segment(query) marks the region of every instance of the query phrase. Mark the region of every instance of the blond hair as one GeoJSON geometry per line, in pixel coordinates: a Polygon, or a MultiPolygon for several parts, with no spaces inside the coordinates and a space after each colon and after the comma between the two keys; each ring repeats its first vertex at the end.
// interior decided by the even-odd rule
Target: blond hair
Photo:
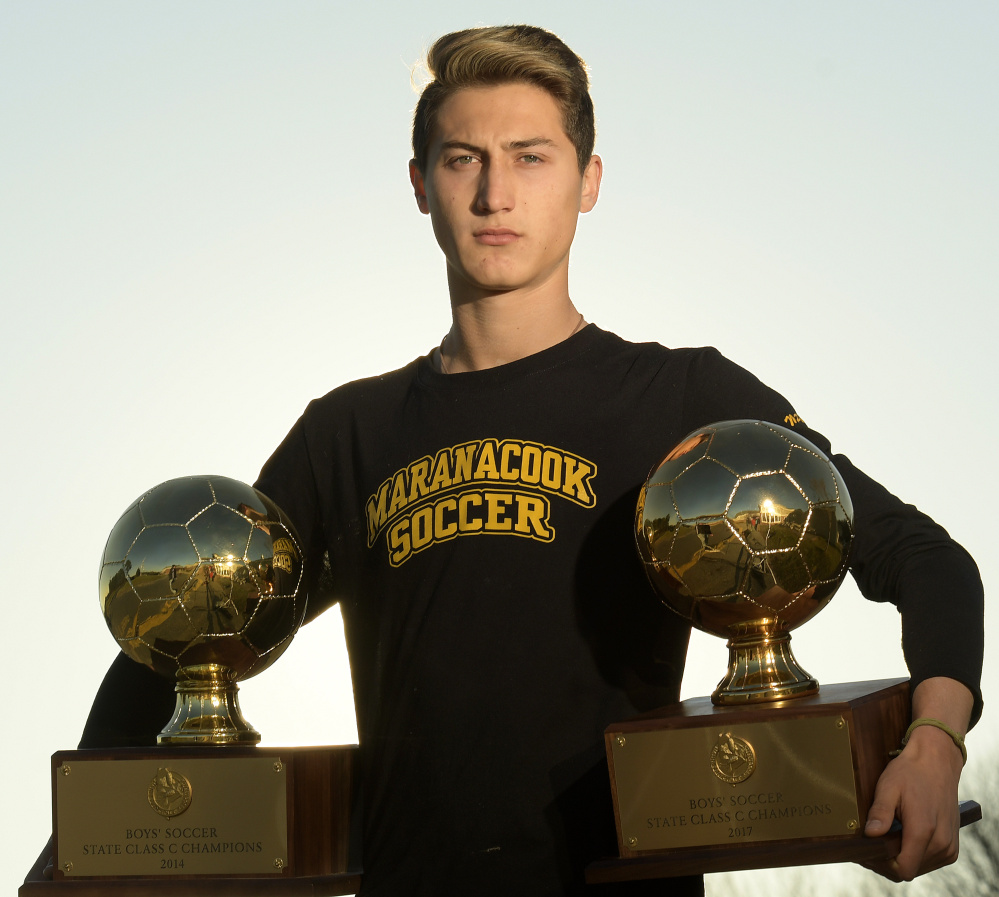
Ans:
{"type": "Polygon", "coordinates": [[[412,140],[415,164],[420,171],[425,171],[428,151],[439,111],[446,99],[462,88],[521,82],[532,84],[547,91],[557,103],[561,111],[563,128],[575,148],[580,172],[584,171],[591,157],[595,139],[594,114],[585,62],[553,33],[534,26],[515,25],[474,28],[446,34],[434,42],[427,55],[426,66],[432,79],[423,90],[414,113],[412,140]]]}

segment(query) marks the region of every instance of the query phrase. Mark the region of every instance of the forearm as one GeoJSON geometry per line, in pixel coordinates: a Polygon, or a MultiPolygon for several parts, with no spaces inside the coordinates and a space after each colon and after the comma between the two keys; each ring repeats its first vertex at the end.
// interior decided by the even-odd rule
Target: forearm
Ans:
{"type": "Polygon", "coordinates": [[[152,745],[156,743],[156,735],[169,720],[175,704],[174,683],[120,653],[111,666],[99,690],[87,721],[79,747],[84,748],[101,748],[152,745]]]}
{"type": "MultiPolygon", "coordinates": [[[[924,718],[934,719],[943,723],[963,738],[968,730],[974,699],[969,689],[958,681],[943,677],[936,677],[922,681],[916,688],[912,696],[912,720],[924,718]]],[[[926,753],[934,755],[954,769],[955,774],[959,775],[964,762],[960,749],[946,731],[931,725],[924,725],[916,728],[911,733],[905,750],[911,753],[926,753]]]]}

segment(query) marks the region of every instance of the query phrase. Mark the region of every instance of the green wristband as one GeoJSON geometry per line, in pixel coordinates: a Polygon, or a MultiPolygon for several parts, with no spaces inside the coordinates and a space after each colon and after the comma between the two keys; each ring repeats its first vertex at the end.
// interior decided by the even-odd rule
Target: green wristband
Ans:
{"type": "MultiPolygon", "coordinates": [[[[960,734],[944,723],[939,720],[932,718],[918,718],[911,723],[902,739],[902,747],[904,748],[907,744],[913,731],[920,726],[928,725],[940,729],[948,735],[961,752],[963,761],[967,763],[967,750],[964,739],[960,734]]],[[[901,750],[892,752],[893,756],[901,753],[901,750]]]]}

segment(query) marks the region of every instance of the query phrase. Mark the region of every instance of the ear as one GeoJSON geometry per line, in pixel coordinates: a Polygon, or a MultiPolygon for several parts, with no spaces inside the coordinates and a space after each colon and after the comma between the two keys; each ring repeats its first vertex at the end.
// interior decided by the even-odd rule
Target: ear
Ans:
{"type": "Polygon", "coordinates": [[[581,194],[580,209],[582,213],[588,212],[595,206],[599,193],[602,176],[602,159],[597,155],[592,155],[583,173],[581,194]]]}
{"type": "Polygon", "coordinates": [[[429,208],[423,176],[417,166],[415,159],[409,161],[409,168],[410,180],[413,187],[416,200],[419,210],[424,214],[429,214],[429,208]]]}

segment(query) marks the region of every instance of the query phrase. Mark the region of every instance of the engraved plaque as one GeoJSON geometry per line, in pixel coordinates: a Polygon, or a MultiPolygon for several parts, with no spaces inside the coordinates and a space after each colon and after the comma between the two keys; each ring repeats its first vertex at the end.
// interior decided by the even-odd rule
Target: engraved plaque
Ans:
{"type": "Polygon", "coordinates": [[[622,839],[628,850],[639,851],[718,844],[851,834],[857,830],[859,818],[849,728],[842,715],[756,722],[617,734],[610,739],[622,839]]]}
{"type": "Polygon", "coordinates": [[[66,758],[54,768],[54,791],[56,802],[56,867],[68,878],[95,876],[147,876],[242,874],[280,874],[288,864],[288,769],[278,756],[195,758],[186,759],[174,753],[148,759],[98,759],[66,758]]]}

